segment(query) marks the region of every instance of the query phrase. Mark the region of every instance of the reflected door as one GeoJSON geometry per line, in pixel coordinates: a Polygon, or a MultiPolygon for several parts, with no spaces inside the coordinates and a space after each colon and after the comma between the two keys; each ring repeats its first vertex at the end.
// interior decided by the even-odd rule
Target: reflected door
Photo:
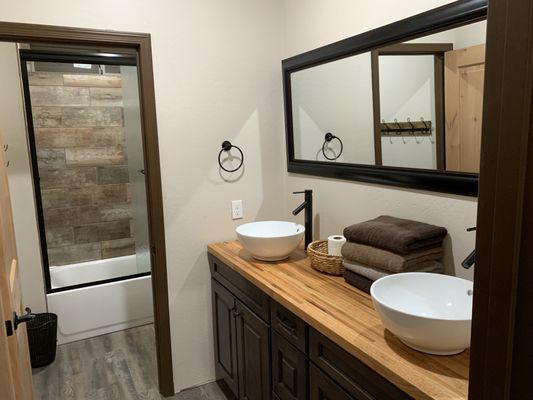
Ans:
{"type": "Polygon", "coordinates": [[[445,88],[446,158],[446,170],[466,172],[479,173],[483,101],[483,89],[485,65],[485,43],[445,53],[445,88]]]}

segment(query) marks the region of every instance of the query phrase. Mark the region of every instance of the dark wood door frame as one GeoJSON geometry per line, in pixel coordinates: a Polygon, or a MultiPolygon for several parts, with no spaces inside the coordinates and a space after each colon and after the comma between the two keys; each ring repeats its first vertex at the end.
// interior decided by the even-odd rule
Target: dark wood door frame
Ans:
{"type": "Polygon", "coordinates": [[[136,50],[138,58],[138,69],[143,145],[143,149],[146,168],[146,180],[150,243],[152,264],[152,281],[154,305],[154,312],[159,390],[165,396],[174,395],[168,292],[163,207],[157,129],[153,72],[150,35],[145,33],[135,33],[29,24],[5,22],[0,22],[0,41],[24,42],[54,44],[69,46],[97,46],[101,48],[119,48],[136,50]]]}
{"type": "Polygon", "coordinates": [[[382,165],[381,126],[379,76],[379,55],[394,55],[398,56],[407,55],[433,55],[434,59],[435,110],[436,162],[438,170],[445,170],[445,135],[444,112],[444,53],[453,49],[453,44],[449,43],[401,43],[379,48],[371,52],[372,89],[373,97],[374,139],[375,161],[376,165],[382,165]]]}
{"type": "Polygon", "coordinates": [[[533,294],[533,128],[532,120],[533,90],[533,3],[529,0],[490,0],[488,17],[486,64],[478,212],[477,255],[475,274],[469,398],[479,400],[524,400],[533,398],[533,386],[531,380],[533,368],[533,320],[532,316],[533,294]]]}

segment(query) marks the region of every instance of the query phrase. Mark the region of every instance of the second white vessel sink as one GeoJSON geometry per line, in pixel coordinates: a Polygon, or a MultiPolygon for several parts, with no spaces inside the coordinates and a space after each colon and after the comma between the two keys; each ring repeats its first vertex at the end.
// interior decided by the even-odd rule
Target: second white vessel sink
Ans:
{"type": "Polygon", "coordinates": [[[399,273],[382,278],[374,282],[370,290],[374,306],[385,327],[409,347],[427,353],[439,355],[449,355],[459,353],[470,346],[473,288],[472,282],[459,278],[440,274],[426,273],[399,273]]]}
{"type": "Polygon", "coordinates": [[[241,225],[236,228],[236,232],[239,240],[245,249],[251,253],[254,258],[265,261],[275,261],[282,260],[288,257],[291,252],[295,250],[301,241],[305,231],[304,226],[293,222],[275,221],[261,221],[241,225]]]}

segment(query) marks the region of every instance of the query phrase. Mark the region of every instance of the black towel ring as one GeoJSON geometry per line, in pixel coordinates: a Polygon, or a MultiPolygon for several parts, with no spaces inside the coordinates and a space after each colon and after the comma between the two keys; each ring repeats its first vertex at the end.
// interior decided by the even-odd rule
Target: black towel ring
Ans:
{"type": "Polygon", "coordinates": [[[343,151],[343,144],[342,140],[338,137],[329,132],[325,134],[325,139],[323,144],[322,149],[323,156],[327,159],[332,161],[338,159],[341,155],[343,151]],[[326,144],[332,141],[333,139],[337,139],[339,141],[340,145],[340,149],[339,154],[334,157],[331,157],[331,158],[327,156],[325,150],[326,144]]]}
{"type": "Polygon", "coordinates": [[[220,168],[227,172],[235,172],[240,169],[243,164],[244,158],[244,156],[242,150],[237,146],[230,144],[232,143],[226,140],[222,144],[222,148],[220,151],[218,155],[218,161],[220,168]],[[240,163],[236,168],[231,170],[227,169],[222,165],[221,156],[224,151],[228,152],[232,149],[230,148],[234,148],[236,149],[240,152],[241,158],[240,163]]]}

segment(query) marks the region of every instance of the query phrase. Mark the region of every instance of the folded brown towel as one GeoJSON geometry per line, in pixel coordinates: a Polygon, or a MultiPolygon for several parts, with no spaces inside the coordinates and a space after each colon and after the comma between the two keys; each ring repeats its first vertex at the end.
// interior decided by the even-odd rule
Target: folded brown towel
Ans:
{"type": "MultiPolygon", "coordinates": [[[[383,277],[393,274],[389,271],[372,267],[367,266],[346,260],[344,260],[343,265],[345,269],[355,273],[364,277],[372,281],[374,281],[383,277]]],[[[444,267],[440,262],[436,261],[431,261],[419,266],[413,270],[407,270],[403,272],[419,272],[442,273],[444,272],[444,267]]]]}
{"type": "Polygon", "coordinates": [[[372,267],[383,269],[395,273],[416,269],[417,266],[421,266],[425,263],[441,259],[443,255],[443,251],[442,247],[435,247],[414,252],[407,254],[398,254],[385,250],[363,244],[351,242],[346,242],[341,249],[341,254],[345,259],[366,265],[372,267]]]}
{"type": "Polygon", "coordinates": [[[370,288],[373,282],[373,281],[367,278],[349,270],[345,270],[343,274],[345,281],[349,284],[359,289],[368,294],[370,294],[370,288]]]}
{"type": "Polygon", "coordinates": [[[345,228],[343,233],[348,241],[357,242],[384,249],[397,253],[406,254],[418,249],[434,246],[440,244],[448,232],[445,228],[410,220],[402,219],[390,216],[381,216],[372,220],[352,225],[345,228]]]}

